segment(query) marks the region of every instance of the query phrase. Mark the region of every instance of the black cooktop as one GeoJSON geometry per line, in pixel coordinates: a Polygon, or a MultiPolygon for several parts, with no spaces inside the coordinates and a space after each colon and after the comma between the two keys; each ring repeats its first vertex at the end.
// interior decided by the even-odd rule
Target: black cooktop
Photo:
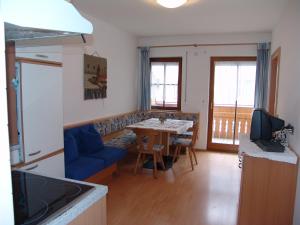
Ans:
{"type": "Polygon", "coordinates": [[[42,176],[19,171],[12,171],[13,191],[15,224],[30,225],[38,224],[59,210],[63,208],[78,197],[93,188],[93,186],[85,185],[42,176]]]}

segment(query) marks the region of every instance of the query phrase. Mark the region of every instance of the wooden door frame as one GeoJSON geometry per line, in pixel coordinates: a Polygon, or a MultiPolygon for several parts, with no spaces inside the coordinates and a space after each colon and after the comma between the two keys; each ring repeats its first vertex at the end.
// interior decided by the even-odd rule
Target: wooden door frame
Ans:
{"type": "Polygon", "coordinates": [[[5,52],[6,58],[6,62],[7,94],[8,116],[9,141],[11,146],[19,144],[18,130],[17,119],[17,97],[16,92],[11,82],[16,77],[15,72],[16,74],[15,67],[15,63],[16,59],[15,54],[15,42],[11,41],[10,42],[6,42],[6,47],[5,52]]]}
{"type": "Polygon", "coordinates": [[[278,47],[274,52],[271,57],[271,65],[270,82],[269,101],[268,110],[271,115],[276,116],[277,110],[278,89],[279,80],[280,66],[281,47],[278,47]]]}
{"type": "Polygon", "coordinates": [[[221,61],[229,61],[227,62],[234,61],[256,61],[256,56],[238,56],[234,57],[230,56],[229,57],[223,56],[219,57],[210,57],[210,77],[209,94],[209,98],[208,117],[208,121],[207,142],[207,149],[209,150],[216,151],[233,152],[237,152],[238,150],[238,145],[228,144],[223,144],[213,143],[211,142],[212,136],[213,114],[213,109],[214,89],[214,83],[215,67],[215,63],[221,61]]]}

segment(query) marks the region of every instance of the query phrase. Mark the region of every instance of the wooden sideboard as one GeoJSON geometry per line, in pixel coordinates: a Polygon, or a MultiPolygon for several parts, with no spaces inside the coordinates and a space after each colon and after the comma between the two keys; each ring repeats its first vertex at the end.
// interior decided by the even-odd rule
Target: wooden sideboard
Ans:
{"type": "Polygon", "coordinates": [[[95,203],[89,208],[75,219],[70,223],[68,224],[71,225],[107,225],[107,220],[106,201],[106,196],[95,203]]]}
{"type": "MultiPolygon", "coordinates": [[[[286,162],[293,159],[285,157],[285,161],[279,161],[280,157],[268,159],[268,155],[274,156],[274,154],[283,154],[281,153],[265,153],[265,157],[258,157],[255,153],[252,155],[250,150],[250,153],[240,152],[242,155],[242,160],[241,164],[242,172],[238,218],[238,225],[292,225],[293,221],[296,188],[298,167],[298,160],[297,155],[294,163],[286,162]]],[[[252,143],[247,143],[248,146],[258,151],[256,144],[252,143]]],[[[240,144],[243,145],[243,140],[240,144]]]]}

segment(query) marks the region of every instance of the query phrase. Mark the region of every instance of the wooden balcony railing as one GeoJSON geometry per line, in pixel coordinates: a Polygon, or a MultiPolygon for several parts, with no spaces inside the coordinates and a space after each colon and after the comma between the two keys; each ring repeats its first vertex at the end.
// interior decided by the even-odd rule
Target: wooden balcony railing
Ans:
{"type": "Polygon", "coordinates": [[[235,139],[238,139],[240,133],[247,134],[249,134],[251,125],[251,120],[252,116],[253,108],[245,107],[238,107],[237,109],[236,122],[236,127],[234,123],[235,115],[235,107],[227,106],[214,106],[213,121],[213,138],[220,139],[233,139],[234,131],[234,126],[235,128],[235,139]]]}

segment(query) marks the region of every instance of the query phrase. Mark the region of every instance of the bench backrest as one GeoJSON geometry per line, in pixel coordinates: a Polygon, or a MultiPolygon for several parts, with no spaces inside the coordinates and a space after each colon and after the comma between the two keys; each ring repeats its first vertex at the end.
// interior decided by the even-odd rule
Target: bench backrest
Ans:
{"type": "MultiPolygon", "coordinates": [[[[158,118],[162,116],[171,119],[185,120],[189,120],[194,122],[194,124],[198,124],[199,122],[199,113],[188,113],[180,112],[158,111],[149,111],[143,112],[139,111],[135,111],[135,112],[128,113],[101,119],[92,121],[93,122],[89,121],[89,123],[93,124],[94,128],[99,132],[102,137],[118,131],[122,130],[127,127],[126,126],[151,118],[158,118]]],[[[87,125],[81,125],[77,128],[79,128],[87,125]]],[[[75,134],[76,133],[76,129],[74,129],[75,134]]]]}

